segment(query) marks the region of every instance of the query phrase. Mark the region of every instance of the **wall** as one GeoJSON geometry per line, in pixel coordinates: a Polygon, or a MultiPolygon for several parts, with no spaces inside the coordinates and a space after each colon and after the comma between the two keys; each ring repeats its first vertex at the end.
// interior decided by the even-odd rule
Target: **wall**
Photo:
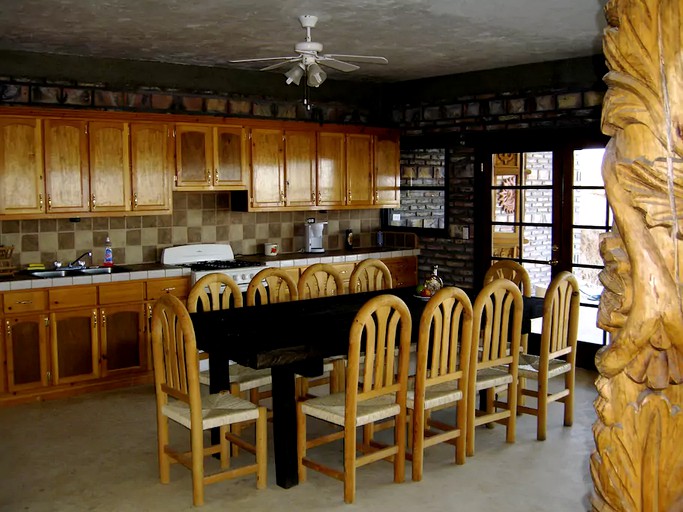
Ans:
{"type": "Polygon", "coordinates": [[[0,245],[14,245],[15,249],[12,259],[15,266],[40,262],[51,265],[55,260],[67,263],[88,250],[93,252],[93,264],[100,264],[103,259],[105,237],[110,236],[114,252],[114,261],[117,265],[158,262],[162,248],[173,245],[202,242],[207,243],[217,242],[230,243],[236,255],[262,253],[265,241],[279,243],[282,252],[296,252],[304,247],[304,222],[309,216],[329,223],[325,230],[325,247],[329,250],[342,248],[345,229],[353,229],[355,243],[360,247],[372,247],[380,224],[379,210],[354,210],[319,212],[249,213],[229,211],[229,194],[175,192],[174,197],[174,210],[173,215],[83,218],[78,222],[71,222],[67,219],[23,220],[0,221],[0,245]]]}
{"type": "MultiPolygon", "coordinates": [[[[549,140],[569,132],[599,132],[602,100],[605,88],[602,77],[606,72],[602,56],[590,57],[514,67],[394,84],[387,90],[392,102],[392,120],[402,128],[405,140],[417,140],[423,147],[450,148],[448,203],[447,218],[452,227],[469,226],[470,240],[461,240],[459,229],[453,231],[452,237],[420,237],[421,253],[419,271],[421,279],[426,277],[435,263],[439,265],[440,273],[447,284],[474,286],[475,273],[476,205],[480,203],[475,195],[475,167],[479,165],[474,151],[499,151],[507,136],[528,142],[539,135],[549,140]]],[[[476,188],[477,193],[489,193],[483,189],[476,188]]]]}

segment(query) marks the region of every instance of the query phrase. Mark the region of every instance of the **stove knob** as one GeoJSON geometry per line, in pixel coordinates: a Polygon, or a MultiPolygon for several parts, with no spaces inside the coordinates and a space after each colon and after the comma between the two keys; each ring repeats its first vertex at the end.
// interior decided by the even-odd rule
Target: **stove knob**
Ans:
{"type": "Polygon", "coordinates": [[[244,281],[248,280],[248,275],[246,274],[242,274],[241,277],[242,280],[244,281]]]}

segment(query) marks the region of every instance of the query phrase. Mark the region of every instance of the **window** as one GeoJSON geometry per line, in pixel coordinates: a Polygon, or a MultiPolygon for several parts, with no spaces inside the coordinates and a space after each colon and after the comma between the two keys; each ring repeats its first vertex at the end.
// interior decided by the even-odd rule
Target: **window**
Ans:
{"type": "Polygon", "coordinates": [[[385,210],[383,228],[399,228],[412,231],[417,230],[445,230],[447,226],[446,204],[447,200],[447,152],[445,148],[423,148],[411,149],[402,148],[400,158],[400,207],[385,210]]]}

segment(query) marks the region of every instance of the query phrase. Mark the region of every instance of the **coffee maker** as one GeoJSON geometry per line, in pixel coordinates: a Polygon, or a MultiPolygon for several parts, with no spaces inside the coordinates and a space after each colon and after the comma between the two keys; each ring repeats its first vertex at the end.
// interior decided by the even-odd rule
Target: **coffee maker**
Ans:
{"type": "Polygon", "coordinates": [[[314,253],[324,253],[325,251],[323,244],[323,229],[327,222],[315,222],[315,220],[310,218],[305,225],[305,252],[314,253]]]}

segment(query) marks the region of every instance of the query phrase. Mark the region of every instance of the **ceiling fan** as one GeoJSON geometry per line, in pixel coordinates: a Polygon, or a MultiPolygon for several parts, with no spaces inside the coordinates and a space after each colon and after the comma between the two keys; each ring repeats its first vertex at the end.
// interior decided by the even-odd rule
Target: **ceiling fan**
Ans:
{"type": "Polygon", "coordinates": [[[302,77],[306,76],[306,84],[311,87],[319,87],[325,80],[328,74],[319,66],[325,66],[343,72],[349,72],[359,69],[359,66],[346,61],[376,64],[389,64],[385,57],[375,56],[332,54],[323,54],[323,44],[311,40],[311,29],[315,27],[319,17],[311,15],[304,15],[299,17],[299,21],[306,32],[306,40],[295,44],[294,49],[298,55],[294,56],[230,60],[229,63],[261,62],[270,61],[280,61],[259,70],[266,71],[293,64],[288,71],[284,73],[287,78],[286,83],[299,85],[302,77]]]}

